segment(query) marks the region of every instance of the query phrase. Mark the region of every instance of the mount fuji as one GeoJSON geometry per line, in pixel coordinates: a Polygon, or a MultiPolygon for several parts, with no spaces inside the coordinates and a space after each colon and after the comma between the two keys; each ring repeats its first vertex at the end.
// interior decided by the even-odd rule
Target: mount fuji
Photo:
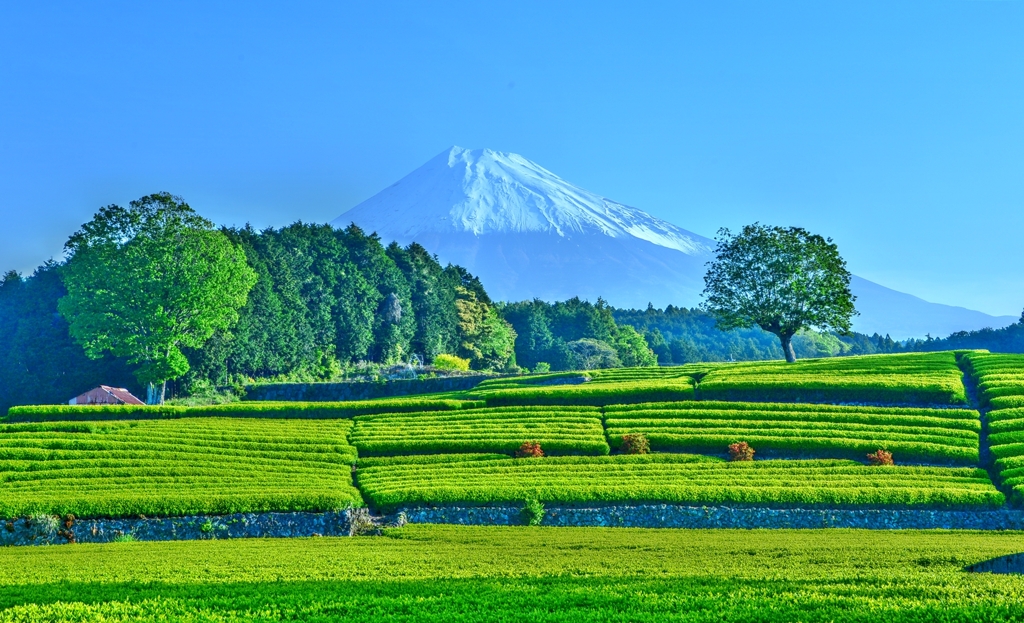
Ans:
{"type": "MultiPolygon", "coordinates": [[[[480,278],[493,299],[514,301],[537,298],[550,301],[577,296],[594,301],[600,296],[614,306],[644,308],[649,304],[693,307],[699,303],[706,263],[714,257],[714,241],[566,182],[555,174],[517,154],[454,147],[443,152],[397,182],[341,215],[333,224],[342,228],[350,223],[404,245],[416,241],[443,261],[462,265],[480,278]]],[[[1006,326],[1017,320],[1013,316],[997,317],[959,307],[934,304],[854,276],[851,284],[861,315],[854,318],[854,330],[870,334],[876,332],[898,338],[948,335],[954,331],[1006,326]]]]}

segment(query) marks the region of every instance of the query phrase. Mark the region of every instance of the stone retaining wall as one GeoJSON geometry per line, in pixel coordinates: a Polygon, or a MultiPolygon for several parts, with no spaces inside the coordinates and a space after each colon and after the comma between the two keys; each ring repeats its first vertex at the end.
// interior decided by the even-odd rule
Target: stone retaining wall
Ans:
{"type": "MultiPolygon", "coordinates": [[[[739,528],[743,529],[772,528],[958,529],[993,530],[1024,530],[1024,511],[1008,509],[975,511],[953,510],[795,509],[716,507],[700,507],[666,504],[616,505],[585,507],[547,506],[541,526],[588,526],[666,528],[739,528]]],[[[400,510],[409,523],[438,523],[472,525],[523,525],[522,507],[411,507],[400,510]]]]}
{"type": "MultiPolygon", "coordinates": [[[[366,508],[320,513],[243,513],[220,516],[201,515],[171,518],[94,519],[82,520],[41,516],[0,521],[0,545],[40,545],[76,542],[111,542],[127,536],[138,541],[345,536],[374,532],[382,526],[400,526],[406,523],[431,523],[473,525],[522,525],[524,521],[522,506],[491,506],[487,507],[408,507],[385,517],[373,517],[366,508]]],[[[801,528],[1024,530],[1024,511],[1007,509],[987,511],[898,510],[832,510],[701,507],[650,504],[583,507],[551,506],[545,509],[542,526],[630,527],[708,529],[713,528],[768,529],[801,528]]]]}
{"type": "Polygon", "coordinates": [[[73,542],[108,542],[123,538],[142,541],[171,540],[202,540],[234,538],[336,536],[349,536],[370,521],[367,509],[354,509],[323,513],[243,513],[219,516],[193,516],[166,518],[88,519],[82,520],[44,516],[36,516],[5,521],[0,520],[0,545],[55,544],[73,542]]]}

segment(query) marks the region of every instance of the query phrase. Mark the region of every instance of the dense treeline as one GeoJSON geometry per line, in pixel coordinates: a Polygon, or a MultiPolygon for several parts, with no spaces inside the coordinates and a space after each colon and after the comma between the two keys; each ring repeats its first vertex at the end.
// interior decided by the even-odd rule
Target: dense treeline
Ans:
{"type": "Polygon", "coordinates": [[[616,367],[652,366],[658,363],[646,340],[632,326],[617,323],[612,310],[601,298],[594,304],[574,298],[563,302],[549,303],[540,300],[526,301],[500,305],[499,310],[503,318],[512,325],[518,335],[515,345],[516,359],[519,364],[532,370],[545,369],[559,370],[616,367]]]}
{"type": "MultiPolygon", "coordinates": [[[[708,361],[751,361],[783,358],[783,354],[777,338],[771,334],[756,328],[734,330],[726,332],[717,329],[715,319],[701,310],[670,306],[663,310],[649,306],[646,310],[626,309],[612,310],[616,322],[633,327],[645,337],[661,365],[708,361]]],[[[897,341],[888,336],[867,335],[854,332],[849,335],[805,331],[797,334],[792,341],[798,358],[810,358],[890,353],[932,351],[965,348],[982,348],[998,352],[1024,352],[1024,322],[999,330],[984,329],[979,331],[957,333],[942,341],[936,339],[897,341]]]]}
{"type": "Polygon", "coordinates": [[[473,328],[460,322],[459,303],[489,301],[480,281],[458,266],[443,267],[419,245],[383,247],[376,235],[367,235],[355,226],[338,230],[330,226],[298,223],[279,230],[226,229],[228,236],[243,248],[258,278],[235,327],[217,335],[202,348],[188,353],[195,375],[221,384],[235,377],[256,378],[289,376],[311,380],[336,376],[341,367],[365,360],[386,364],[405,362],[415,354],[430,361],[436,354],[474,351],[473,366],[502,367],[514,363],[510,356],[502,358],[474,341],[473,328]]]}
{"type": "MultiPolygon", "coordinates": [[[[175,385],[178,394],[204,386],[232,384],[262,378],[321,380],[339,377],[345,369],[361,362],[392,364],[419,358],[428,361],[445,352],[468,358],[475,369],[516,369],[513,346],[516,336],[510,325],[501,319],[479,280],[459,266],[442,267],[421,245],[383,247],[377,235],[367,235],[355,226],[337,230],[331,226],[298,223],[284,228],[256,231],[250,227],[221,230],[242,249],[258,278],[233,328],[217,333],[199,349],[184,349],[192,370],[175,385]]],[[[125,361],[109,356],[93,360],[68,334],[68,324],[58,311],[58,301],[67,294],[61,275],[63,264],[49,262],[27,278],[9,271],[0,283],[0,410],[14,404],[62,402],[100,383],[124,386],[141,393],[142,389],[125,361]]]]}

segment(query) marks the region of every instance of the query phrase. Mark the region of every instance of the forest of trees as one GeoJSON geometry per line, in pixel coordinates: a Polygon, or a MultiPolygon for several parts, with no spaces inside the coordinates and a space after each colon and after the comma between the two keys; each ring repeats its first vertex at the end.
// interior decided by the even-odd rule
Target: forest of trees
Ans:
{"type": "MultiPolygon", "coordinates": [[[[665,309],[628,310],[612,308],[600,299],[595,303],[573,299],[553,304],[537,300],[514,303],[491,302],[481,281],[457,265],[442,266],[422,245],[388,246],[354,226],[339,230],[330,226],[298,223],[280,229],[224,228],[220,231],[242,250],[257,279],[233,327],[215,332],[200,348],[183,348],[190,370],[171,386],[175,396],[215,387],[238,386],[253,380],[310,381],[338,379],[355,370],[419,360],[429,363],[439,353],[468,358],[473,369],[507,372],[557,370],[617,366],[677,365],[690,362],[782,359],[779,339],[760,329],[717,330],[715,319],[700,310],[669,306],[665,309]]],[[[109,354],[92,360],[69,333],[69,326],[57,303],[67,294],[62,275],[65,265],[51,260],[26,277],[10,271],[0,279],[0,413],[12,404],[59,403],[101,383],[141,390],[132,365],[109,354]]],[[[955,333],[947,338],[897,342],[887,336],[799,332],[792,341],[800,358],[982,347],[997,352],[1024,352],[1024,316],[1020,322],[1004,329],[955,333]]]]}
{"type": "MultiPolygon", "coordinates": [[[[660,366],[700,361],[737,361],[781,359],[783,355],[777,337],[758,328],[740,329],[724,332],[717,329],[715,319],[701,310],[670,306],[663,310],[649,307],[645,310],[617,309],[612,312],[616,322],[633,327],[644,336],[657,356],[660,366]]],[[[798,358],[804,358],[959,349],[985,349],[995,352],[1024,352],[1024,314],[1020,322],[998,330],[988,329],[956,333],[944,339],[925,338],[897,341],[888,336],[867,335],[854,332],[849,335],[811,332],[797,333],[792,342],[798,358]]]]}
{"type": "MultiPolygon", "coordinates": [[[[258,278],[234,326],[218,332],[200,348],[184,349],[191,370],[173,385],[179,395],[200,386],[240,384],[250,379],[319,380],[338,378],[345,368],[360,362],[391,364],[410,361],[415,355],[429,362],[436,354],[447,353],[469,358],[474,369],[517,370],[514,352],[515,332],[499,315],[479,280],[457,265],[444,267],[420,245],[384,247],[375,235],[367,235],[355,226],[337,230],[331,226],[298,223],[284,228],[255,231],[251,227],[220,230],[243,249],[258,278]]],[[[62,402],[101,383],[141,390],[131,367],[122,359],[108,356],[91,360],[69,334],[67,322],[58,311],[58,301],[67,294],[61,275],[63,264],[49,261],[28,278],[9,271],[0,282],[0,411],[13,404],[62,402]]]]}

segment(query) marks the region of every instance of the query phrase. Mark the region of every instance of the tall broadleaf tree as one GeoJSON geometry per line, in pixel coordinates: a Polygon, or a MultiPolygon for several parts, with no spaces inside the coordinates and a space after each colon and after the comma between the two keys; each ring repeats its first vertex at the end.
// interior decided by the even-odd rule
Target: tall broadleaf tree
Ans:
{"type": "Polygon", "coordinates": [[[791,339],[802,329],[809,328],[848,334],[855,311],[855,297],[850,290],[850,274],[833,241],[796,227],[783,228],[756,224],[746,226],[735,236],[727,228],[719,231],[716,259],[710,262],[705,278],[703,309],[716,319],[718,328],[725,330],[757,326],[779,337],[787,363],[797,360],[791,339]]]}
{"type": "Polygon", "coordinates": [[[127,209],[113,204],[103,208],[65,243],[68,259],[62,271],[67,293],[57,306],[68,322],[71,336],[82,345],[88,357],[98,358],[108,351],[136,366],[135,375],[148,389],[148,403],[163,402],[167,380],[178,378],[189,370],[189,363],[180,348],[200,348],[216,331],[228,329],[237,319],[257,276],[247,263],[244,251],[211,223],[194,212],[182,199],[163,192],[132,201],[127,209]]]}

